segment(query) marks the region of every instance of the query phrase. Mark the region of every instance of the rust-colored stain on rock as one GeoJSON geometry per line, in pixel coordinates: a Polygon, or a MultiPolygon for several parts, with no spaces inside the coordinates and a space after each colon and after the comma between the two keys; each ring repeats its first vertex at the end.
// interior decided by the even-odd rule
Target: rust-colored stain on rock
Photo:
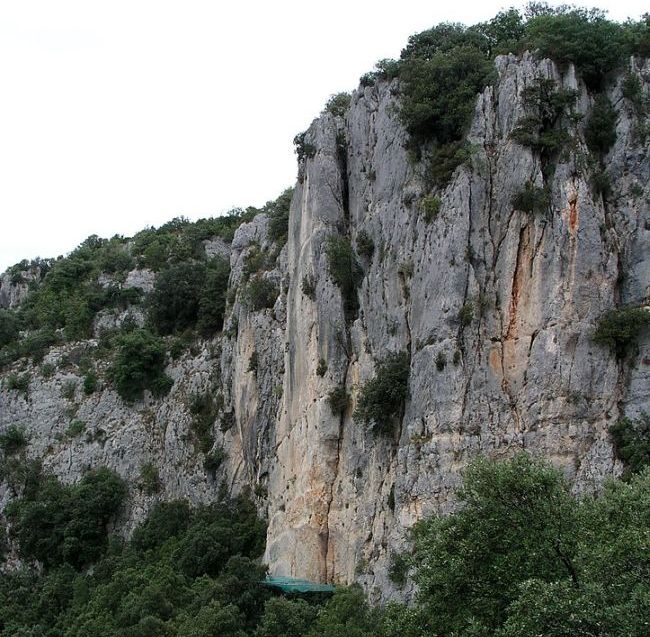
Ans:
{"type": "Polygon", "coordinates": [[[568,201],[569,207],[569,228],[571,233],[573,234],[577,231],[579,218],[578,213],[578,206],[577,202],[578,200],[577,193],[574,191],[570,193],[568,201]]]}
{"type": "Polygon", "coordinates": [[[500,376],[502,369],[502,361],[501,346],[497,347],[495,346],[490,350],[489,354],[488,363],[491,370],[495,375],[500,376]]]}

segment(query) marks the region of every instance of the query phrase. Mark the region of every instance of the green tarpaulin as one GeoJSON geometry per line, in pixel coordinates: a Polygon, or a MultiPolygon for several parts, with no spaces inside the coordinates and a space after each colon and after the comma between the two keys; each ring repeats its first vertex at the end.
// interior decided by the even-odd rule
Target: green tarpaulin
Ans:
{"type": "Polygon", "coordinates": [[[277,577],[269,576],[262,583],[266,586],[278,589],[287,593],[333,593],[335,589],[334,585],[316,583],[305,580],[278,576],[277,577]]]}

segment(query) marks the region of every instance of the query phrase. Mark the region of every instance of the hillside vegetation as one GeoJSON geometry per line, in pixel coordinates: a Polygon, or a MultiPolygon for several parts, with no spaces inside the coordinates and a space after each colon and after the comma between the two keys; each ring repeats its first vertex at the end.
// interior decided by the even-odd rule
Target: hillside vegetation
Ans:
{"type": "MultiPolygon", "coordinates": [[[[222,331],[228,300],[230,262],[222,256],[208,256],[204,247],[209,240],[230,243],[237,228],[260,213],[269,215],[269,234],[279,250],[286,241],[291,188],[262,208],[237,209],[224,216],[191,222],[183,218],[175,219],[156,229],[148,227],[131,238],[115,237],[107,240],[92,235],[66,257],[19,262],[8,270],[13,284],[29,283],[29,291],[18,309],[0,309],[0,369],[22,358],[29,358],[35,363],[41,362],[50,347],[63,342],[81,341],[96,337],[99,342],[83,360],[83,372],[95,373],[93,359],[107,359],[113,362],[110,378],[125,401],[136,400],[146,388],[158,396],[167,392],[170,386],[163,373],[168,355],[176,355],[199,338],[209,338],[222,331]],[[136,271],[155,272],[154,288],[147,294],[136,284],[127,284],[128,273],[136,271]],[[95,329],[97,318],[107,313],[122,317],[119,326],[95,329]]],[[[256,272],[263,264],[251,271],[256,272]]]]}
{"type": "Polygon", "coordinates": [[[118,477],[105,469],[90,473],[76,486],[64,487],[32,463],[12,471],[12,484],[21,494],[6,511],[9,533],[25,565],[0,575],[0,636],[5,637],[29,636],[58,637],[161,637],[343,637],[522,636],[638,636],[647,635],[650,591],[650,470],[646,467],[625,482],[612,482],[600,498],[575,501],[559,471],[523,453],[499,464],[480,459],[468,468],[459,496],[463,507],[455,515],[425,519],[413,529],[413,553],[395,556],[391,577],[401,586],[411,577],[420,587],[414,605],[392,604],[384,608],[369,607],[360,588],[339,588],[332,598],[279,597],[261,584],[267,571],[258,561],[263,551],[265,526],[245,497],[193,509],[181,500],[158,504],[128,542],[108,532],[111,519],[117,514],[128,489],[118,477]],[[37,559],[43,570],[30,567],[37,559]]]}

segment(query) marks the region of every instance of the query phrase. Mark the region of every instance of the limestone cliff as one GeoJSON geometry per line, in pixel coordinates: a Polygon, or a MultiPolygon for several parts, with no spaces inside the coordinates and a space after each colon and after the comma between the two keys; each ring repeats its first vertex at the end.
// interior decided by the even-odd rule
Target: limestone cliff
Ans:
{"type": "MultiPolygon", "coordinates": [[[[462,468],[475,454],[504,455],[521,448],[547,457],[563,469],[579,493],[593,490],[621,470],[606,430],[620,416],[650,411],[650,337],[645,333],[633,362],[622,363],[592,339],[597,318],[613,306],[650,303],[650,152],[634,133],[634,115],[621,95],[622,74],[612,85],[609,96],[617,111],[616,143],[603,160],[614,189],[607,202],[592,189],[582,120],[574,118],[572,148],[558,160],[549,185],[551,215],[535,215],[515,210],[511,200],[528,183],[542,183],[542,164],[534,152],[512,141],[511,132],[525,112],[521,92],[541,75],[578,92],[577,113],[587,114],[592,99],[571,69],[562,73],[551,63],[527,55],[497,57],[497,81],[478,97],[469,136],[471,155],[440,194],[440,212],[428,222],[418,205],[428,193],[421,167],[405,150],[406,135],[396,116],[396,83],[382,82],[355,91],[345,118],[326,113],[312,123],[304,138],[315,151],[301,159],[289,220],[288,241],[264,275],[281,289],[274,308],[252,312],[242,297],[245,260],[252,249],[272,249],[265,214],[239,227],[230,246],[215,242],[214,251],[230,254],[232,299],[222,336],[202,342],[168,366],[175,385],[167,397],[126,406],[107,382],[91,397],[80,392],[81,377],[65,362],[93,342],[54,347],[44,360],[57,368],[49,379],[28,363],[20,363],[32,376],[27,395],[4,387],[0,392],[0,430],[12,424],[24,426],[32,437],[29,452],[64,480],[73,481],[88,467],[107,464],[135,484],[143,462],[159,467],[162,490],[155,496],[133,488],[123,527],[128,531],[157,498],[187,497],[196,501],[214,498],[222,479],[234,493],[250,486],[269,523],[266,559],[273,573],[331,581],[358,581],[386,597],[396,592],[387,576],[391,555],[407,546],[408,529],[424,514],[451,511],[462,468]],[[378,436],[351,418],[359,386],[373,376],[377,362],[389,353],[404,351],[410,355],[409,399],[394,436],[378,436]],[[354,245],[362,233],[371,238],[375,249],[360,258],[364,272],[356,318],[346,321],[341,293],[329,273],[325,244],[330,235],[348,235],[354,245]],[[189,436],[188,396],[205,390],[220,398],[213,432],[228,456],[215,477],[207,474],[189,436]],[[353,402],[343,415],[333,414],[327,399],[330,390],[344,384],[353,402]],[[87,435],[72,439],[64,435],[72,414],[86,423],[87,435]],[[471,320],[460,320],[462,308],[472,306],[471,320]],[[315,293],[306,294],[304,282],[314,283],[315,293]],[[77,389],[61,396],[72,380],[77,389]]],[[[5,276],[0,291],[2,306],[18,303],[24,294],[5,276]]],[[[650,93],[650,65],[630,61],[630,69],[650,93]]],[[[140,287],[152,286],[153,273],[136,270],[126,280],[140,287]]],[[[12,493],[0,485],[0,506],[12,493]]],[[[97,320],[119,322],[124,316],[102,316],[97,320]]]]}

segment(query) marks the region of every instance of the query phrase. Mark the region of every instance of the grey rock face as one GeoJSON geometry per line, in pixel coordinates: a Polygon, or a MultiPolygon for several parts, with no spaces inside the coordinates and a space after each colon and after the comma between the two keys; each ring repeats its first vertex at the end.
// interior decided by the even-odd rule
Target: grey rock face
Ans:
{"type": "Polygon", "coordinates": [[[12,277],[9,273],[4,273],[0,275],[0,309],[14,309],[19,306],[28,294],[30,281],[38,281],[40,277],[40,272],[36,271],[26,270],[19,273],[16,277],[12,277]]]}
{"type": "MultiPolygon", "coordinates": [[[[604,160],[614,189],[607,203],[592,191],[582,124],[574,124],[575,149],[559,160],[549,184],[551,213],[537,216],[515,210],[511,201],[527,182],[543,183],[539,157],[509,138],[524,110],[521,93],[540,74],[579,92],[577,111],[587,113],[591,99],[571,71],[561,74],[552,63],[527,56],[497,59],[498,82],[479,96],[469,136],[471,159],[458,169],[440,196],[440,213],[427,223],[419,205],[427,194],[420,165],[411,164],[404,146],[406,134],[395,117],[394,85],[382,83],[356,91],[345,119],[326,114],[314,122],[305,136],[317,153],[302,161],[291,207],[288,243],[279,253],[268,237],[268,216],[260,215],[238,229],[230,247],[207,241],[206,253],[230,258],[232,291],[223,336],[205,342],[168,366],[175,383],[169,397],[125,406],[107,382],[91,397],[76,389],[73,400],[60,396],[65,382],[82,382],[60,362],[73,345],[51,351],[49,361],[59,362],[57,374],[46,380],[34,366],[28,397],[3,389],[0,393],[0,430],[13,423],[25,426],[31,436],[30,452],[64,480],[76,480],[86,466],[109,465],[134,484],[124,524],[127,533],[157,498],[189,497],[196,502],[214,498],[222,481],[235,493],[249,486],[269,524],[266,558],[272,573],[339,582],[357,581],[384,598],[402,594],[387,578],[391,554],[406,548],[409,528],[423,515],[453,511],[462,469],[477,453],[499,458],[521,449],[546,457],[563,470],[579,494],[595,490],[622,469],[614,456],[607,428],[621,416],[650,411],[650,337],[645,334],[633,365],[623,365],[591,339],[599,315],[618,304],[650,304],[650,152],[635,136],[634,116],[622,97],[619,78],[609,95],[618,112],[617,142],[604,160]],[[392,436],[377,436],[351,418],[360,385],[373,376],[378,362],[391,352],[410,352],[409,400],[392,436]],[[362,231],[374,240],[374,253],[360,258],[364,271],[356,319],[346,323],[340,291],[329,273],[325,242],[332,235],[349,236],[354,244],[362,231]],[[215,445],[225,448],[228,458],[216,476],[207,476],[192,440],[189,400],[194,392],[210,392],[218,406],[214,424],[215,445]],[[260,276],[278,288],[275,306],[253,312],[247,294],[247,259],[257,250],[271,256],[260,276]],[[160,468],[161,494],[149,497],[137,488],[140,466],[150,461],[160,468]],[[341,418],[330,411],[328,392],[342,384],[351,396],[350,407],[341,418]],[[71,441],[64,433],[72,417],[85,421],[87,434],[71,441]],[[315,295],[304,293],[305,280],[314,284],[315,295]]],[[[126,283],[150,291],[154,274],[136,270],[126,283]]],[[[630,68],[650,92],[650,68],[632,61],[630,68]]],[[[119,325],[120,316],[98,317],[98,327],[119,325]]]]}
{"type": "MultiPolygon", "coordinates": [[[[469,138],[472,148],[471,162],[457,170],[449,186],[441,194],[441,213],[427,224],[417,205],[425,190],[403,147],[405,136],[395,118],[391,86],[383,84],[356,92],[345,123],[326,116],[312,124],[306,139],[318,149],[314,158],[306,160],[293,202],[289,240],[288,341],[283,407],[276,435],[277,463],[270,476],[268,561],[272,572],[345,581],[356,579],[388,596],[393,588],[386,576],[391,552],[403,549],[408,528],[423,515],[452,510],[461,470],[478,453],[499,457],[521,448],[549,458],[567,474],[578,492],[598,490],[607,476],[620,472],[606,430],[623,412],[635,415],[649,408],[647,334],[632,370],[626,370],[591,338],[598,317],[617,303],[648,303],[649,264],[648,219],[648,151],[633,139],[631,116],[620,97],[620,81],[611,92],[619,113],[617,143],[605,160],[616,191],[607,204],[592,191],[582,160],[587,154],[581,130],[576,128],[577,151],[559,161],[550,185],[552,214],[542,218],[514,210],[511,201],[527,182],[542,183],[540,159],[510,139],[511,132],[524,111],[520,92],[540,74],[579,92],[578,111],[586,112],[590,99],[571,71],[562,76],[551,62],[502,56],[497,62],[499,82],[479,97],[469,138]],[[373,375],[375,363],[389,353],[409,350],[411,355],[410,395],[404,418],[390,440],[369,434],[346,413],[341,422],[331,414],[325,399],[329,390],[343,381],[355,398],[357,386],[373,375]],[[332,286],[322,248],[326,235],[348,232],[354,240],[362,229],[374,240],[375,252],[366,262],[359,317],[346,332],[338,290],[332,286]],[[316,303],[301,295],[300,282],[308,274],[317,280],[316,303]],[[458,315],[470,303],[475,319],[464,325],[458,315]],[[347,139],[345,161],[336,158],[342,132],[347,139]],[[327,361],[328,372],[321,379],[314,373],[321,357],[327,361]],[[629,195],[632,183],[638,185],[636,200],[629,195]]],[[[637,71],[648,87],[646,68],[637,71]]]]}

